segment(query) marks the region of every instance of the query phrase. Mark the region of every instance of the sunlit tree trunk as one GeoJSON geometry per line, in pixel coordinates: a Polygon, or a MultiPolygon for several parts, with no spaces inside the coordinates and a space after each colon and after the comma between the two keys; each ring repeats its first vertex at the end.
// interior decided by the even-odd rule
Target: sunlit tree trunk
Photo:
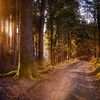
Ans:
{"type": "Polygon", "coordinates": [[[20,33],[20,65],[19,72],[18,74],[22,77],[29,78],[30,76],[30,71],[29,71],[31,68],[34,61],[33,46],[33,42],[32,38],[33,40],[32,35],[33,37],[32,28],[32,0],[21,0],[21,20],[20,24],[21,22],[20,33]]]}

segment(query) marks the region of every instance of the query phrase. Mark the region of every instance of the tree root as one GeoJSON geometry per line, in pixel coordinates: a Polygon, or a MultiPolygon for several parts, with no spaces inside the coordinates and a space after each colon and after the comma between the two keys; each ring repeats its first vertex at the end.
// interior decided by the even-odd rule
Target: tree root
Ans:
{"type": "Polygon", "coordinates": [[[11,71],[7,73],[1,74],[0,73],[0,78],[7,77],[12,77],[16,75],[17,71],[16,69],[15,71],[11,71]]]}

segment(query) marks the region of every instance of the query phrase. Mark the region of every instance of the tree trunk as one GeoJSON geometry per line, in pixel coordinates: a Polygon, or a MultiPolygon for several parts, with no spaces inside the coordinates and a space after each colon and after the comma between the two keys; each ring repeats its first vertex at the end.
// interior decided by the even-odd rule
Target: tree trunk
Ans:
{"type": "Polygon", "coordinates": [[[20,30],[20,54],[19,52],[20,56],[19,58],[20,62],[19,61],[20,66],[18,67],[20,67],[17,74],[19,74],[21,77],[28,78],[30,77],[30,71],[29,71],[31,68],[32,67],[31,64],[33,64],[34,58],[33,48],[33,44],[32,35],[33,37],[32,30],[32,0],[21,0],[21,20],[20,25],[21,23],[20,30]]]}
{"type": "Polygon", "coordinates": [[[44,28],[45,16],[44,17],[45,9],[45,0],[41,0],[41,4],[40,13],[40,18],[39,31],[39,50],[38,48],[39,52],[38,59],[41,60],[43,59],[43,32],[44,28]]]}
{"type": "Polygon", "coordinates": [[[50,22],[49,24],[51,25],[49,25],[50,33],[50,55],[51,65],[53,65],[53,34],[54,30],[53,29],[53,17],[54,13],[52,11],[52,1],[50,0],[48,0],[49,9],[49,13],[50,19],[49,18],[50,22]]]}
{"type": "Polygon", "coordinates": [[[97,1],[97,26],[98,30],[99,42],[99,55],[98,55],[100,58],[100,1],[98,0],[97,1]]]}

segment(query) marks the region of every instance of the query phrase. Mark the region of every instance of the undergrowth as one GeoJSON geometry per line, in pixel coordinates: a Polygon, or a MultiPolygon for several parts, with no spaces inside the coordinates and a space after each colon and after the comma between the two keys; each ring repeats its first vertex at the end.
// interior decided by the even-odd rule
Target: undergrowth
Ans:
{"type": "MultiPolygon", "coordinates": [[[[45,61],[41,62],[43,63],[36,62],[32,65],[28,65],[29,67],[28,68],[30,69],[26,69],[28,73],[26,74],[26,72],[24,75],[28,76],[27,74],[29,74],[29,76],[29,78],[33,80],[36,79],[40,79],[44,77],[44,74],[46,74],[52,70],[54,69],[58,69],[66,67],[66,65],[75,63],[76,62],[78,61],[75,59],[70,59],[72,60],[68,60],[61,63],[57,64],[53,66],[49,63],[51,62],[45,61]]],[[[17,77],[17,74],[21,74],[20,73],[20,70],[19,73],[18,72],[18,70],[14,70],[16,71],[12,71],[2,74],[0,74],[0,78],[7,77],[21,78],[20,77],[20,75],[17,77]]]]}
{"type": "Polygon", "coordinates": [[[93,74],[96,75],[97,78],[100,78],[100,58],[94,58],[91,62],[93,74]]]}

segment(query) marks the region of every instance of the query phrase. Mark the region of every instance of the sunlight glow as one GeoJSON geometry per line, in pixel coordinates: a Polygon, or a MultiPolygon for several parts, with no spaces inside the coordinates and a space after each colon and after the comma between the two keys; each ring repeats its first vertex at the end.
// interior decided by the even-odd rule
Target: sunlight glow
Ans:
{"type": "Polygon", "coordinates": [[[10,25],[9,36],[12,37],[12,23],[10,21],[10,25]]]}
{"type": "Polygon", "coordinates": [[[3,21],[1,21],[1,32],[3,32],[3,21]]]}
{"type": "Polygon", "coordinates": [[[8,26],[8,20],[6,20],[5,25],[6,23],[5,30],[5,31],[7,35],[9,31],[8,26]]]}
{"type": "Polygon", "coordinates": [[[17,35],[19,33],[19,29],[17,27],[16,31],[17,35]]]}
{"type": "MultiPolygon", "coordinates": [[[[83,19],[86,19],[84,20],[88,23],[90,23],[94,21],[93,14],[90,14],[92,13],[87,9],[89,8],[83,6],[87,6],[86,5],[85,1],[79,0],[80,7],[79,8],[80,15],[81,15],[83,19]]],[[[91,2],[94,0],[89,0],[91,2]]],[[[93,10],[91,7],[91,11],[93,10]]]]}

